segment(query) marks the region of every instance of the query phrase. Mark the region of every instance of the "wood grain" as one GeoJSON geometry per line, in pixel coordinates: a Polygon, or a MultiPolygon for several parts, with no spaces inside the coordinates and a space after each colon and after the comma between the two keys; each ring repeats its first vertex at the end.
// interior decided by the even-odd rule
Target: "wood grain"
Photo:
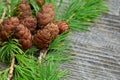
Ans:
{"type": "Polygon", "coordinates": [[[64,68],[65,68],[71,71],[71,73],[67,76],[71,79],[69,80],[120,80],[120,14],[119,16],[120,5],[115,5],[118,4],[120,1],[120,0],[107,0],[107,4],[108,3],[110,8],[110,12],[107,14],[103,14],[98,21],[90,26],[90,31],[84,32],[77,32],[73,31],[71,36],[70,37],[73,41],[72,45],[71,43],[71,48],[73,52],[76,56],[74,56],[72,57],[76,60],[72,60],[70,63],[66,63],[62,64],[64,68]]]}

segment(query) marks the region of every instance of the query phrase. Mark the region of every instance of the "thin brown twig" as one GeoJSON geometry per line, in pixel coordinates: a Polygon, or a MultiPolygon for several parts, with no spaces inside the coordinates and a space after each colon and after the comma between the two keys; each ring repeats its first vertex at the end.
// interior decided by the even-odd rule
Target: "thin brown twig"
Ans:
{"type": "Polygon", "coordinates": [[[6,14],[6,9],[4,7],[3,11],[2,18],[1,16],[0,23],[2,23],[2,21],[3,21],[6,14]]]}
{"type": "MultiPolygon", "coordinates": [[[[8,5],[8,10],[10,14],[12,9],[10,4],[11,3],[10,0],[6,0],[6,2],[8,5]]],[[[11,16],[9,13],[9,18],[11,16]]]]}
{"type": "Polygon", "coordinates": [[[7,3],[10,4],[10,0],[6,0],[7,3]]]}
{"type": "Polygon", "coordinates": [[[44,51],[43,58],[46,58],[46,55],[48,51],[48,49],[47,49],[44,51]]]}
{"type": "Polygon", "coordinates": [[[3,12],[1,19],[3,20],[6,14],[6,9],[4,7],[3,12]]]}
{"type": "Polygon", "coordinates": [[[7,80],[11,80],[13,76],[13,74],[15,63],[15,57],[13,55],[11,62],[11,66],[10,66],[8,75],[7,80]]]}
{"type": "Polygon", "coordinates": [[[48,49],[43,49],[42,51],[41,49],[38,59],[38,60],[41,65],[42,59],[43,58],[45,58],[48,51],[48,49]]]}

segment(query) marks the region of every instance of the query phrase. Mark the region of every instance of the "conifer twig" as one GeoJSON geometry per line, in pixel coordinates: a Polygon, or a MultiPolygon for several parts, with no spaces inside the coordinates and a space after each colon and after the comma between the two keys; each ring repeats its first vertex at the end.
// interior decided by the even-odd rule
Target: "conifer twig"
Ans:
{"type": "Polygon", "coordinates": [[[8,75],[7,80],[11,80],[12,76],[13,78],[13,74],[15,63],[15,57],[13,55],[11,62],[11,66],[10,66],[8,75]]]}
{"type": "Polygon", "coordinates": [[[2,16],[0,20],[0,24],[1,24],[6,14],[6,9],[4,7],[2,16]]]}
{"type": "Polygon", "coordinates": [[[48,49],[43,49],[42,51],[41,49],[38,59],[38,60],[41,65],[42,59],[43,58],[45,58],[48,51],[48,49]]]}
{"type": "MultiPolygon", "coordinates": [[[[10,0],[6,0],[6,1],[8,5],[9,14],[11,11],[11,9],[10,0]]],[[[10,14],[9,15],[10,18],[10,14]]]]}

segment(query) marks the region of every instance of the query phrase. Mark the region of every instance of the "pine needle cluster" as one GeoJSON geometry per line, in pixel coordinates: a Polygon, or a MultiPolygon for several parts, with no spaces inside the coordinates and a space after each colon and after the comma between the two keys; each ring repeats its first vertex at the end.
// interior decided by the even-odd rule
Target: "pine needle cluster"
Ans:
{"type": "MultiPolygon", "coordinates": [[[[66,20],[68,23],[71,29],[74,30],[80,31],[84,30],[88,30],[88,25],[89,27],[90,23],[93,23],[96,19],[98,17],[103,13],[106,13],[108,10],[108,8],[104,0],[66,0],[67,4],[63,4],[66,2],[63,0],[58,0],[59,4],[59,5],[56,5],[58,3],[57,2],[55,3],[54,0],[51,0],[54,2],[54,6],[55,4],[56,6],[56,15],[57,13],[56,20],[63,19],[61,20],[66,20]],[[67,7],[66,5],[64,9],[62,4],[67,5],[67,7]]],[[[46,0],[49,1],[50,1],[50,0],[46,0]]]]}
{"type": "MultiPolygon", "coordinates": [[[[2,42],[4,41],[0,40],[0,62],[4,62],[4,63],[8,64],[8,65],[5,70],[0,71],[0,80],[7,80],[9,72],[9,68],[12,61],[13,60],[11,60],[14,56],[15,60],[13,75],[12,80],[59,80],[65,76],[68,72],[67,70],[62,70],[60,67],[60,63],[70,59],[69,57],[70,49],[70,45],[69,43],[71,42],[68,37],[70,31],[73,30],[81,31],[82,30],[87,30],[89,25],[96,20],[97,17],[108,10],[106,4],[104,0],[45,0],[44,2],[47,3],[47,2],[52,3],[55,7],[55,12],[56,16],[54,20],[55,21],[61,20],[65,20],[68,24],[69,25],[71,30],[65,32],[61,34],[49,45],[47,54],[46,58],[43,58],[41,64],[40,64],[38,60],[34,55],[37,51],[40,51],[34,46],[33,46],[25,51],[21,50],[19,46],[21,45],[17,39],[10,38],[6,41],[2,42]],[[65,1],[66,1],[67,4],[65,4],[65,1]]],[[[4,19],[15,15],[16,6],[18,5],[21,0],[10,0],[10,4],[9,2],[8,3],[3,0],[0,0],[0,18],[2,18],[4,8],[7,11],[5,16],[4,19]],[[9,4],[9,5],[6,6],[6,4],[9,4]]],[[[31,5],[33,9],[32,13],[33,13],[34,17],[41,8],[42,7],[38,5],[35,0],[28,0],[31,5]]],[[[3,20],[1,19],[0,19],[1,22],[3,20]]]]}

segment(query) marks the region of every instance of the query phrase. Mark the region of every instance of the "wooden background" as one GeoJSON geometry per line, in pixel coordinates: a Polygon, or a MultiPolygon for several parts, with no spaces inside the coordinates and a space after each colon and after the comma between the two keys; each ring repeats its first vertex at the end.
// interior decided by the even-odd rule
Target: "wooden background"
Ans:
{"type": "MultiPolygon", "coordinates": [[[[68,69],[72,72],[67,76],[71,79],[69,80],[120,80],[120,0],[106,0],[109,6],[110,10],[108,14],[103,14],[98,21],[90,26],[90,31],[88,32],[76,32],[74,31],[70,37],[73,41],[72,45],[70,46],[73,48],[71,48],[73,52],[76,56],[72,56],[75,60],[70,61],[70,63],[67,62],[63,64],[63,67],[68,69]]],[[[68,79],[63,79],[66,80],[68,79]]]]}

